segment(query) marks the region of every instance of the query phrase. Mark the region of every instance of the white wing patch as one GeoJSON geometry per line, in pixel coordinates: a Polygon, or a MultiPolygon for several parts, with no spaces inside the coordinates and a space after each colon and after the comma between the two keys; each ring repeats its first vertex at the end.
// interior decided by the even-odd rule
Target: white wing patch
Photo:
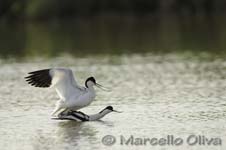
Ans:
{"type": "Polygon", "coordinates": [[[50,75],[52,78],[52,88],[53,86],[56,90],[61,99],[64,100],[69,99],[70,96],[75,95],[81,95],[79,94],[83,92],[82,91],[75,80],[72,71],[69,69],[57,68],[55,69],[51,69],[50,71],[50,75]]]}

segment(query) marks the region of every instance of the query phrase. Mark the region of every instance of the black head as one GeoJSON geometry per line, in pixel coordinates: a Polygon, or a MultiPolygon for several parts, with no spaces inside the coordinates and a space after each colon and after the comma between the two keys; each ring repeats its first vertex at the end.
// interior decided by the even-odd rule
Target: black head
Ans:
{"type": "Polygon", "coordinates": [[[88,88],[87,82],[90,81],[92,81],[95,85],[96,83],[96,81],[94,77],[90,77],[86,79],[88,80],[85,81],[85,86],[88,88]]]}
{"type": "Polygon", "coordinates": [[[108,106],[104,109],[107,109],[113,111],[113,107],[112,106],[108,106]]]}
{"type": "MultiPolygon", "coordinates": [[[[101,113],[106,110],[110,110],[110,112],[113,112],[122,113],[122,112],[114,110],[112,106],[108,106],[101,111],[98,113],[101,113]]],[[[108,113],[109,113],[109,112],[108,111],[108,113]]]]}
{"type": "Polygon", "coordinates": [[[107,110],[114,111],[112,106],[108,106],[101,111],[98,113],[102,113],[103,111],[109,109],[107,110]]]}

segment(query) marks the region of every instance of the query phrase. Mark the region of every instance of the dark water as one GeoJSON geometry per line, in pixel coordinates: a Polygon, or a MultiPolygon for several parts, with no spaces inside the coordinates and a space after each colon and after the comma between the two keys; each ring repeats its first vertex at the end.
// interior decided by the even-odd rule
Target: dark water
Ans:
{"type": "Polygon", "coordinates": [[[99,54],[119,54],[142,53],[148,53],[152,52],[156,53],[163,52],[170,52],[174,51],[183,53],[185,51],[194,51],[192,52],[208,51],[212,53],[224,53],[226,45],[225,39],[226,37],[226,18],[224,15],[187,17],[169,15],[169,16],[155,17],[151,16],[147,17],[135,17],[129,16],[125,17],[113,16],[103,16],[87,18],[83,18],[71,20],[40,22],[20,22],[2,23],[0,26],[0,53],[2,57],[18,57],[16,58],[35,56],[42,56],[49,57],[58,56],[65,53],[76,56],[99,54]]]}

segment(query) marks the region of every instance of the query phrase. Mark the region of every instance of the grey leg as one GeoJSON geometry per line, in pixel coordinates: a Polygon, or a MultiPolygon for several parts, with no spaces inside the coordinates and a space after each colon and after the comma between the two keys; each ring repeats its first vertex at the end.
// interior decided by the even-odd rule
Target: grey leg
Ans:
{"type": "Polygon", "coordinates": [[[69,114],[70,110],[69,109],[65,109],[59,113],[58,116],[58,117],[67,116],[69,114]]]}

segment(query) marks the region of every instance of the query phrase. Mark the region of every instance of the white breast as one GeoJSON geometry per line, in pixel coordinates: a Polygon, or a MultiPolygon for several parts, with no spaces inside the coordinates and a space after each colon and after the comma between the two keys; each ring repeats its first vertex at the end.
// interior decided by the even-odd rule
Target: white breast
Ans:
{"type": "Polygon", "coordinates": [[[87,89],[87,91],[83,94],[77,97],[71,97],[71,98],[67,103],[67,107],[73,110],[77,110],[84,107],[88,105],[94,100],[96,95],[94,90],[91,90],[87,89]]]}

